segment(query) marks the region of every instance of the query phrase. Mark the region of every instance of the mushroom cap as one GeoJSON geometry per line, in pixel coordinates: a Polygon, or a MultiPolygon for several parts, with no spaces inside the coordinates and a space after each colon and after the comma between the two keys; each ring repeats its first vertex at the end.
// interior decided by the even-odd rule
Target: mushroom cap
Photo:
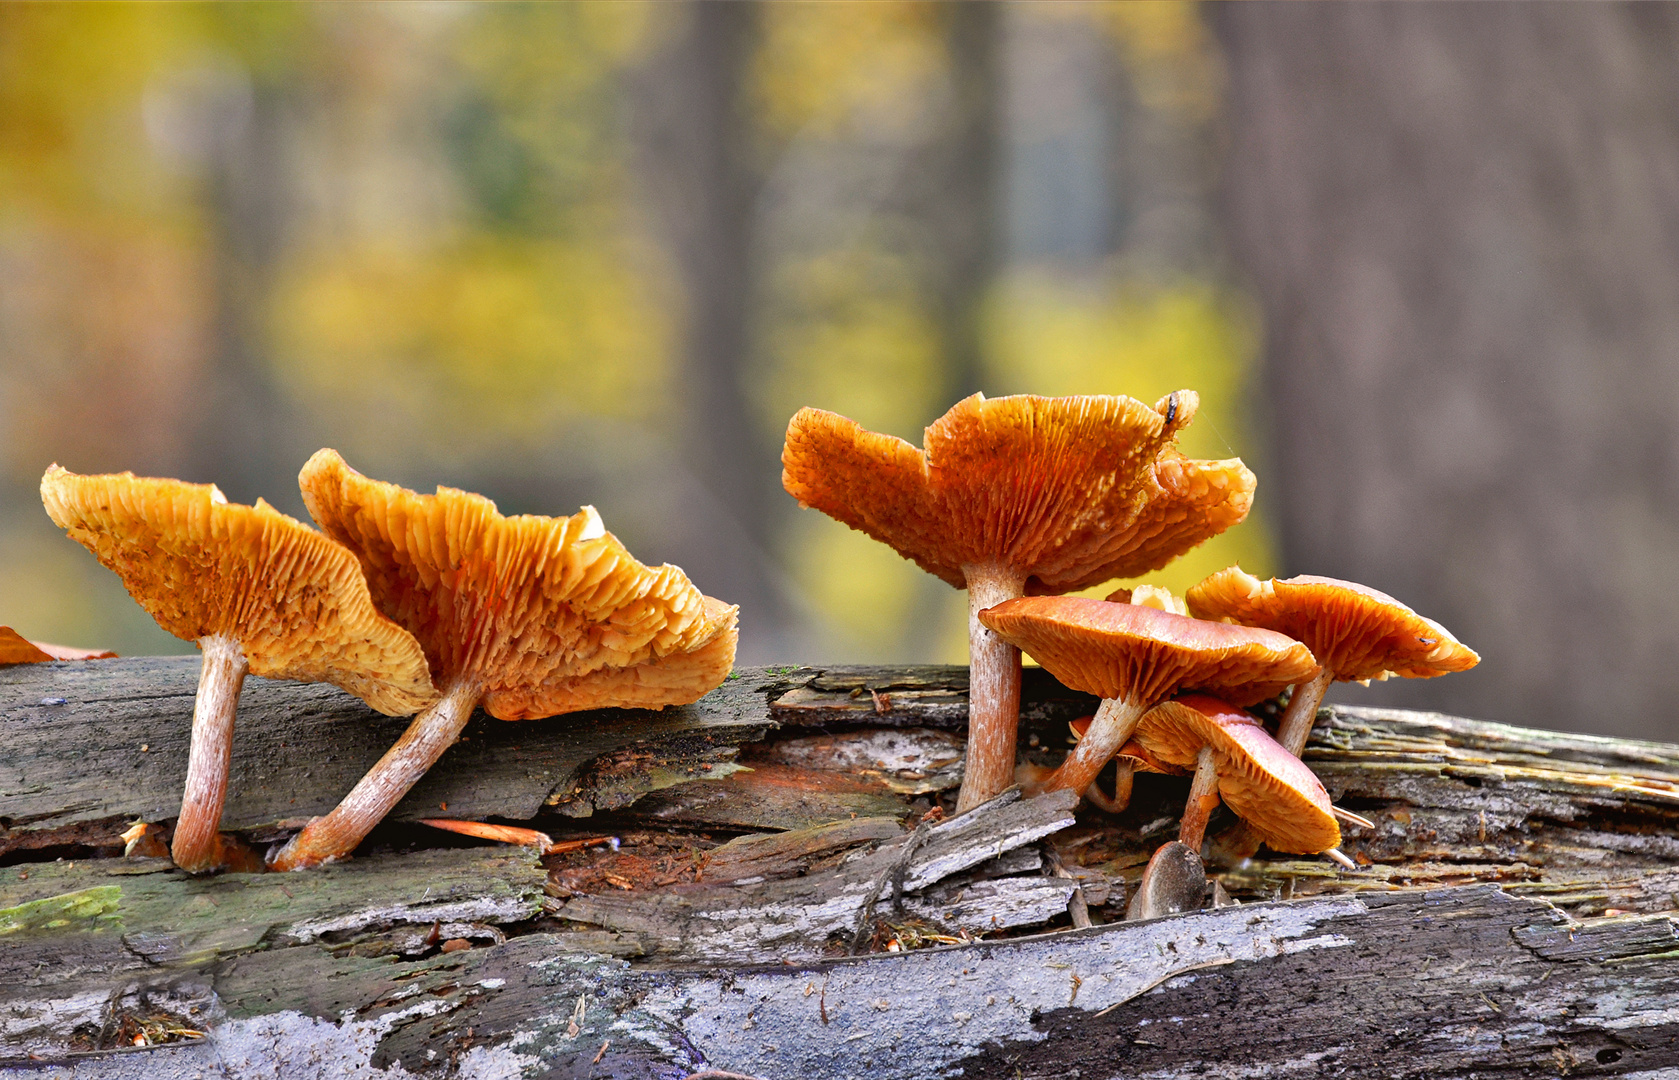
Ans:
{"type": "Polygon", "coordinates": [[[1135,738],[1131,738],[1115,754],[1116,759],[1125,759],[1135,771],[1171,775],[1188,775],[1193,772],[1193,768],[1173,765],[1160,758],[1135,738]]]}
{"type": "Polygon", "coordinates": [[[1160,568],[1176,556],[1245,518],[1256,480],[1238,459],[1218,462],[1189,460],[1171,448],[1177,432],[1191,420],[1199,401],[1192,391],[1178,391],[1151,407],[1126,396],[965,398],[925,430],[924,451],[894,436],[870,432],[843,416],[812,408],[801,409],[790,421],[783,454],[783,487],[799,501],[881,541],[953,586],[966,587],[965,566],[1003,563],[1027,577],[1027,592],[1060,593],[1160,568]]]}
{"type": "Polygon", "coordinates": [[[1197,617],[1274,630],[1306,643],[1321,664],[1333,672],[1336,681],[1384,679],[1392,675],[1412,678],[1431,677],[1469,669],[1477,664],[1480,657],[1437,623],[1418,614],[1390,596],[1359,584],[1324,577],[1308,576],[1262,581],[1234,566],[1213,574],[1187,591],[1186,600],[1197,617]]]}
{"type": "Polygon", "coordinates": [[[436,699],[421,649],[414,637],[375,609],[355,557],[340,545],[260,500],[253,506],[228,503],[214,486],[122,474],[77,475],[55,465],[46,470],[40,489],[50,518],[121,578],[129,593],[167,631],[187,641],[222,635],[237,640],[253,674],[269,678],[334,683],[388,716],[413,714],[436,699]]]}
{"type": "Polygon", "coordinates": [[[981,623],[1030,655],[1065,685],[1100,697],[1153,704],[1185,687],[1209,690],[1244,704],[1259,702],[1316,671],[1316,662],[1303,644],[1268,630],[1198,620],[1146,606],[1075,597],[1035,596],[1010,600],[978,613],[981,623]]]}
{"type": "Polygon", "coordinates": [[[1126,920],[1145,920],[1199,910],[1205,901],[1206,883],[1205,868],[1198,853],[1180,841],[1174,840],[1160,846],[1150,859],[1136,892],[1127,906],[1126,920]]]}
{"type": "Polygon", "coordinates": [[[325,532],[347,546],[361,561],[376,606],[419,638],[438,687],[469,677],[481,686],[485,710],[501,719],[524,719],[610,705],[653,707],[692,702],[722,681],[732,660],[735,608],[706,598],[676,566],[647,567],[634,559],[589,506],[568,517],[504,516],[483,496],[443,486],[430,496],[366,477],[349,467],[334,450],[320,450],[299,475],[305,502],[325,532]]]}
{"type": "Polygon", "coordinates": [[[1338,846],[1342,837],[1327,794],[1316,774],[1272,738],[1255,718],[1221,700],[1204,695],[1186,694],[1157,706],[1141,718],[1134,739],[1166,765],[1193,769],[1200,749],[1205,745],[1214,749],[1220,798],[1266,843],[1278,852],[1313,854],[1338,846]]]}
{"type": "Polygon", "coordinates": [[[497,689],[485,698],[485,707],[496,717],[509,720],[543,717],[596,708],[660,708],[668,704],[692,702],[722,683],[733,666],[738,638],[738,607],[704,596],[705,624],[692,647],[626,667],[605,667],[571,678],[551,679],[533,688],[519,686],[497,689]]]}
{"type": "Polygon", "coordinates": [[[39,641],[35,641],[30,643],[48,655],[51,659],[62,661],[108,659],[118,657],[114,651],[95,648],[91,649],[39,641]]]}

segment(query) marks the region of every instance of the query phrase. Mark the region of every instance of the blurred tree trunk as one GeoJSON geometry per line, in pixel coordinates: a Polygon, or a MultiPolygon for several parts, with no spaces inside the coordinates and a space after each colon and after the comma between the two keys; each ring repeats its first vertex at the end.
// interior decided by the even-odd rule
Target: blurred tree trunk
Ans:
{"type": "Polygon", "coordinates": [[[1447,706],[1454,712],[1588,731],[1675,739],[1671,702],[1679,684],[1679,422],[1679,10],[1665,5],[1240,5],[1215,11],[1230,70],[1231,145],[1226,174],[1230,235],[1264,307],[1264,384],[1274,432],[1259,494],[1281,529],[1286,570],[1348,577],[1390,592],[1447,626],[1485,657],[1470,674],[1342,692],[1343,700],[1447,706]]]}
{"type": "Polygon", "coordinates": [[[205,390],[196,436],[189,450],[188,479],[217,483],[232,501],[251,503],[261,496],[289,514],[304,513],[294,476],[307,455],[294,435],[293,410],[276,385],[269,366],[267,316],[274,271],[283,253],[289,214],[286,161],[285,102],[282,89],[259,82],[252,88],[247,113],[241,117],[231,103],[224,103],[212,154],[207,164],[208,205],[215,265],[214,359],[205,390]]]}
{"type": "MultiPolygon", "coordinates": [[[[950,107],[939,138],[924,150],[927,166],[919,171],[926,188],[918,193],[930,228],[929,261],[933,266],[935,313],[941,341],[938,393],[928,424],[961,399],[986,388],[981,335],[983,308],[999,264],[1001,136],[1001,58],[1004,6],[988,0],[945,5],[945,44],[949,67],[950,107]]],[[[942,661],[953,607],[948,586],[931,575],[918,576],[916,602],[901,640],[900,657],[913,662],[942,661]]]]}
{"type": "Polygon", "coordinates": [[[780,495],[779,440],[769,440],[752,414],[744,384],[752,345],[751,319],[757,286],[754,261],[755,203],[761,180],[745,83],[758,34],[759,8],[754,2],[685,4],[669,15],[676,24],[668,44],[650,59],[637,88],[635,116],[645,183],[668,238],[686,303],[679,396],[682,430],[678,438],[670,554],[705,592],[742,606],[742,659],[785,659],[786,602],[777,586],[772,539],[780,495]]]}
{"type": "Polygon", "coordinates": [[[988,0],[947,5],[946,45],[949,57],[952,98],[946,138],[934,147],[936,188],[930,194],[928,214],[936,244],[932,254],[939,267],[938,292],[944,367],[938,412],[982,388],[981,325],[982,307],[997,265],[1000,65],[999,59],[1002,5],[988,0]]]}

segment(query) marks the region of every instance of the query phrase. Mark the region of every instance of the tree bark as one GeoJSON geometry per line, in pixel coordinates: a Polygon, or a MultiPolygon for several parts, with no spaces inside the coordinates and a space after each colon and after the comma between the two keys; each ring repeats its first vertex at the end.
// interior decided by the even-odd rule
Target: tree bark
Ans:
{"type": "Polygon", "coordinates": [[[1479,669],[1447,680],[1398,680],[1367,692],[1337,688],[1338,699],[1460,710],[1513,722],[1642,737],[1671,737],[1670,703],[1679,688],[1679,616],[1666,599],[1679,575],[1679,468],[1679,215],[1679,68],[1679,13],[1663,5],[1301,5],[1258,3],[1221,6],[1215,16],[1230,70],[1227,222],[1241,267],[1257,290],[1265,321],[1263,381],[1273,428],[1261,496],[1281,535],[1286,570],[1350,578],[1389,592],[1442,623],[1483,655],[1479,669]]]}

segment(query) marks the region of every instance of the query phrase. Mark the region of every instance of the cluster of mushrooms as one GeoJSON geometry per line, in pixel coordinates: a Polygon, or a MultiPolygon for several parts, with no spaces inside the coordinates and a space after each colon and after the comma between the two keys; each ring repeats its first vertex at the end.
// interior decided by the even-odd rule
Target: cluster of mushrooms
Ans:
{"type": "Polygon", "coordinates": [[[1179,390],[1151,406],[1124,396],[966,398],[927,429],[924,450],[819,409],[802,409],[790,423],[783,456],[785,488],[798,500],[874,537],[970,596],[970,727],[958,812],[990,800],[1016,782],[1032,791],[1073,790],[1105,810],[1123,809],[1137,769],[1194,776],[1178,839],[1155,852],[1130,910],[1141,918],[1200,906],[1205,880],[1199,857],[1210,812],[1222,801],[1245,822],[1253,838],[1285,853],[1341,855],[1338,817],[1363,821],[1332,806],[1322,785],[1300,758],[1329,682],[1431,676],[1470,668],[1479,657],[1437,624],[1382,593],[1352,583],[1314,576],[1264,582],[1234,567],[1215,573],[1179,598],[1154,585],[1114,592],[1104,600],[1059,595],[1159,570],[1184,552],[1245,519],[1257,480],[1240,460],[1191,460],[1176,451],[1176,436],[1195,416],[1198,395],[1179,390]],[[1102,699],[1064,763],[1046,774],[1015,763],[1022,650],[1064,684],[1102,699]],[[1272,698],[1294,688],[1275,737],[1242,708],[1272,698]],[[1094,783],[1100,771],[1117,758],[1117,791],[1110,799],[1094,783]]]}
{"type": "MultiPolygon", "coordinates": [[[[1132,910],[1147,916],[1199,905],[1205,880],[1199,856],[1209,815],[1221,801],[1245,822],[1255,846],[1340,857],[1339,812],[1300,756],[1329,682],[1437,675],[1472,667],[1479,658],[1438,625],[1373,589],[1321,577],[1261,581],[1232,566],[1178,596],[1148,584],[1097,599],[1062,595],[1147,574],[1247,517],[1257,480],[1240,460],[1192,460],[1175,448],[1198,406],[1196,393],[1178,390],[1151,406],[1125,396],[965,398],[926,430],[924,450],[821,409],[801,409],[786,432],[783,484],[796,499],[872,536],[970,596],[970,726],[959,814],[1020,785],[1030,791],[1073,790],[1106,811],[1124,808],[1136,770],[1193,776],[1179,838],[1155,854],[1132,910]],[[1051,771],[1016,765],[1022,650],[1067,685],[1102,699],[1063,763],[1051,771]],[[1242,709],[1294,688],[1275,737],[1242,709]],[[1115,760],[1116,794],[1107,796],[1094,781],[1115,760]]],[[[734,663],[738,609],[701,593],[676,567],[639,564],[587,506],[571,517],[502,516],[487,498],[444,486],[428,496],[360,475],[333,450],[320,450],[302,469],[299,486],[319,532],[267,506],[230,504],[214,486],[120,474],[80,476],[53,465],[41,481],[48,515],[113,571],[165,630],[199,644],[203,657],[183,800],[170,852],[184,870],[299,869],[346,856],[457,738],[476,708],[507,721],[613,706],[656,708],[695,701],[722,682],[734,663]],[[237,699],[245,675],[334,683],[386,715],[415,715],[406,732],[335,809],[265,856],[220,833],[237,699]]]]}
{"type": "Polygon", "coordinates": [[[441,486],[431,497],[364,477],[330,449],[313,456],[299,475],[304,500],[321,533],[259,501],[254,507],[228,503],[216,487],[122,474],[83,476],[52,466],[42,479],[42,501],[53,520],[121,577],[130,594],[170,633],[199,645],[203,655],[182,805],[170,848],[175,863],[189,872],[303,868],[346,857],[456,739],[477,707],[500,719],[518,720],[611,706],[655,708],[695,701],[724,680],[734,663],[738,609],[704,595],[675,567],[641,565],[609,531],[591,506],[570,517],[504,516],[483,496],[441,486]],[[336,684],[385,715],[416,715],[402,736],[337,806],[265,858],[220,832],[237,701],[246,673],[272,678],[336,684]]]}

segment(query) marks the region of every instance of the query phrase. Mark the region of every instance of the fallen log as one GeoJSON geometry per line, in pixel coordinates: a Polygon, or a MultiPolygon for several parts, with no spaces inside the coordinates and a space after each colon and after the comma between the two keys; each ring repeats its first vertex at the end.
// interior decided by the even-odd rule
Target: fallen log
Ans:
{"type": "MultiPolygon", "coordinates": [[[[556,856],[403,834],[408,851],[365,852],[320,874],[187,877],[160,861],[113,859],[95,838],[136,818],[168,820],[179,788],[161,762],[134,760],[136,742],[183,756],[191,666],[171,659],[0,669],[0,732],[18,752],[0,766],[0,1042],[0,1076],[36,1077],[43,1060],[64,1063],[56,1076],[168,1077],[258,1070],[288,1076],[679,1076],[706,1066],[760,1076],[1180,1076],[1216,1067],[1249,1075],[1294,1070],[1377,1076],[1648,1074],[1679,1065],[1679,747],[1532,731],[1432,714],[1335,707],[1321,711],[1307,757],[1337,801],[1376,822],[1345,837],[1356,873],[1316,860],[1226,852],[1233,829],[1209,842],[1209,873],[1239,904],[1142,924],[1115,921],[1148,853],[1175,828],[1185,782],[1145,776],[1122,816],[1016,800],[940,824],[933,810],[950,791],[966,672],[952,669],[749,669],[690,709],[508,724],[479,719],[404,814],[502,818],[598,838],[556,856]],[[1077,886],[1094,927],[1068,930],[1077,886]],[[849,814],[841,794],[886,812],[849,814]],[[999,925],[964,923],[965,904],[999,925]]],[[[359,769],[376,719],[336,691],[251,680],[266,710],[240,723],[247,774],[266,778],[235,819],[252,836],[274,835],[331,802],[359,769]],[[331,791],[287,793],[303,771],[331,791]]],[[[1066,722],[1093,703],[1033,674],[1026,683],[1025,754],[1048,764],[1066,747],[1066,722]]]]}

